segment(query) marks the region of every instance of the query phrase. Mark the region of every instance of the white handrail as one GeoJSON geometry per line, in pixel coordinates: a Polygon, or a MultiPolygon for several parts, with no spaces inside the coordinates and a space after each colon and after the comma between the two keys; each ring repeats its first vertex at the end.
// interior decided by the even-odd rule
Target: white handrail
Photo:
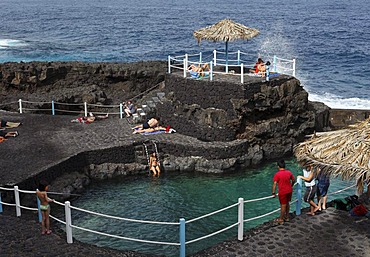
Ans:
{"type": "Polygon", "coordinates": [[[195,239],[185,242],[185,244],[189,244],[205,239],[213,236],[230,229],[238,225],[240,223],[236,223],[234,224],[233,224],[227,227],[212,233],[198,238],[196,239],[195,239]]]}
{"type": "Polygon", "coordinates": [[[328,193],[328,195],[333,195],[347,190],[356,186],[357,185],[353,185],[351,186],[350,186],[346,188],[336,191],[337,192],[328,193]]]}
{"type": "Polygon", "coordinates": [[[10,191],[14,191],[14,188],[10,188],[0,187],[0,190],[10,191]]]}
{"type": "Polygon", "coordinates": [[[16,204],[13,204],[0,201],[1,204],[8,206],[16,206],[16,204]]]}
{"type": "Polygon", "coordinates": [[[281,210],[280,209],[280,208],[277,209],[272,211],[261,215],[259,216],[254,217],[244,220],[244,222],[248,222],[254,220],[264,217],[268,216],[281,210]]]}
{"type": "Polygon", "coordinates": [[[84,228],[73,225],[70,226],[73,228],[74,228],[89,232],[96,234],[102,235],[115,238],[121,239],[138,242],[147,243],[158,244],[171,245],[178,246],[181,244],[177,243],[165,242],[157,241],[153,241],[138,239],[126,237],[114,235],[109,234],[102,232],[97,231],[84,228]]]}
{"type": "Polygon", "coordinates": [[[50,217],[55,220],[65,225],[66,223],[66,222],[62,220],[57,218],[54,216],[50,214],[49,215],[50,217]]]}
{"type": "Polygon", "coordinates": [[[272,198],[275,198],[272,196],[268,196],[266,197],[258,198],[254,199],[246,200],[243,202],[246,203],[258,201],[264,200],[272,198]]]}
{"type": "MultiPolygon", "coordinates": [[[[244,83],[244,79],[242,77],[245,74],[239,73],[241,74],[229,73],[227,68],[231,66],[240,67],[244,66],[246,68],[253,68],[255,64],[255,56],[260,57],[260,54],[248,54],[244,52],[240,51],[234,52],[228,52],[228,63],[226,64],[226,58],[219,58],[216,54],[226,54],[226,52],[221,51],[213,50],[211,55],[206,57],[200,57],[202,58],[201,62],[208,62],[211,60],[207,60],[210,56],[214,66],[222,66],[226,67],[226,72],[213,72],[214,74],[218,73],[220,74],[237,75],[241,76],[241,84],[244,83]],[[246,60],[242,59],[241,56],[247,56],[246,60]],[[252,61],[250,56],[254,56],[252,61]],[[237,59],[234,59],[234,55],[235,55],[237,59]]],[[[294,77],[296,73],[296,63],[295,59],[290,60],[274,56],[271,61],[273,66],[271,70],[273,72],[277,72],[289,75],[294,77]],[[291,67],[285,67],[282,65],[289,66],[291,67]]],[[[169,62],[169,73],[171,73],[171,68],[182,69],[187,68],[185,67],[181,68],[170,64],[170,60],[169,62]]],[[[202,56],[199,54],[192,54],[194,55],[185,54],[184,58],[188,59],[190,55],[191,56],[202,56]]],[[[260,76],[267,81],[269,81],[269,77],[264,77],[260,76]]],[[[195,62],[188,60],[189,63],[199,63],[200,62],[195,62]]],[[[169,55],[169,60],[172,58],[169,55]]],[[[181,63],[181,60],[178,61],[181,63]]]]}
{"type": "Polygon", "coordinates": [[[211,216],[218,213],[226,210],[236,206],[239,204],[237,203],[234,204],[229,206],[213,212],[199,217],[193,219],[185,222],[188,223],[189,223],[202,219],[206,217],[211,216]]]}
{"type": "Polygon", "coordinates": [[[110,218],[120,220],[129,221],[138,223],[155,224],[174,225],[179,225],[179,223],[177,222],[167,222],[151,221],[141,220],[126,218],[109,215],[95,212],[87,210],[72,206],[70,206],[71,208],[79,211],[88,213],[107,218],[110,218]]]}

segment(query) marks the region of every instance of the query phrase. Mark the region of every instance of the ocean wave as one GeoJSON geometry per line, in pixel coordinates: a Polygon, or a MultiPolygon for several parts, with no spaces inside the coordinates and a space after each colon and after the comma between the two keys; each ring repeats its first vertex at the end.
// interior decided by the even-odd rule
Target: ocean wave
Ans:
{"type": "Polygon", "coordinates": [[[357,98],[357,97],[350,98],[346,98],[335,95],[328,93],[323,94],[321,95],[313,94],[309,93],[309,95],[308,99],[311,101],[322,102],[331,108],[340,109],[353,109],[370,110],[370,99],[357,98]]]}
{"type": "Polygon", "coordinates": [[[29,45],[25,42],[25,41],[13,39],[0,39],[0,49],[5,49],[11,47],[21,47],[29,45]]]}

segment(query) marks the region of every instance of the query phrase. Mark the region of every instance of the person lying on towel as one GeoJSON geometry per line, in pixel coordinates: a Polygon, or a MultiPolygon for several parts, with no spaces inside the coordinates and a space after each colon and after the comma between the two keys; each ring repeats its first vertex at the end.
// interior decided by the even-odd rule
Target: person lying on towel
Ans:
{"type": "Polygon", "coordinates": [[[140,125],[136,126],[133,128],[132,128],[133,130],[142,129],[149,129],[158,127],[159,125],[160,118],[158,117],[154,117],[156,118],[152,118],[140,125]]]}
{"type": "Polygon", "coordinates": [[[19,122],[13,122],[7,121],[3,119],[0,119],[0,128],[14,128],[19,126],[22,124],[19,122]]]}
{"type": "Polygon", "coordinates": [[[195,78],[204,77],[208,75],[210,70],[208,63],[206,63],[202,66],[197,66],[193,65],[193,64],[188,67],[189,72],[192,78],[195,78]],[[206,71],[207,69],[207,73],[206,71]]]}
{"type": "Polygon", "coordinates": [[[0,142],[3,142],[6,138],[11,137],[15,137],[19,135],[20,134],[16,131],[7,132],[5,131],[0,131],[0,142]]]}
{"type": "Polygon", "coordinates": [[[136,130],[132,133],[135,134],[144,134],[148,133],[148,134],[157,132],[172,133],[177,132],[174,129],[170,128],[170,126],[165,127],[159,126],[154,128],[150,128],[144,129],[140,128],[134,129],[136,130]]]}
{"type": "Polygon", "coordinates": [[[108,118],[108,114],[107,114],[104,116],[95,116],[91,113],[90,112],[89,116],[86,117],[86,116],[76,118],[76,119],[71,120],[71,122],[78,123],[89,124],[94,122],[94,121],[106,119],[108,118]]]}

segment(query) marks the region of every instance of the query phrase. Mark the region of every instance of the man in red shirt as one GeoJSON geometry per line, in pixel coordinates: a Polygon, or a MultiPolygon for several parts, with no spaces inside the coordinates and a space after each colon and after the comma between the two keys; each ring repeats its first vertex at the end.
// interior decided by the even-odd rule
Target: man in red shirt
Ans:
{"type": "Polygon", "coordinates": [[[280,225],[284,223],[284,221],[289,221],[289,213],[290,207],[289,202],[291,201],[293,188],[292,190],[292,188],[294,184],[295,178],[292,173],[288,170],[285,169],[285,162],[284,160],[280,160],[277,164],[278,164],[278,172],[274,175],[273,179],[272,194],[274,198],[276,195],[276,185],[278,185],[278,195],[280,203],[281,210],[280,213],[280,217],[275,221],[280,225]]]}

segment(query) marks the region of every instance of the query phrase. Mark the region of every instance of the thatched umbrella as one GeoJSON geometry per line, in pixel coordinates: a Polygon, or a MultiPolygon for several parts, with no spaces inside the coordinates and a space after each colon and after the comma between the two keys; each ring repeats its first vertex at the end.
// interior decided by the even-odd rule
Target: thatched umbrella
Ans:
{"type": "Polygon", "coordinates": [[[301,165],[305,167],[311,165],[315,168],[319,168],[322,172],[335,177],[340,177],[345,180],[355,179],[357,183],[357,189],[359,193],[363,192],[364,183],[370,183],[370,119],[351,126],[345,129],[317,134],[313,135],[311,139],[299,144],[294,147],[294,154],[301,165]]]}
{"type": "Polygon", "coordinates": [[[217,41],[224,41],[226,44],[225,48],[226,56],[226,68],[228,64],[228,42],[233,41],[239,39],[247,40],[252,38],[256,36],[260,33],[257,29],[249,28],[239,23],[237,23],[229,19],[224,19],[211,26],[206,27],[198,30],[193,33],[194,37],[198,39],[198,45],[204,39],[216,42],[217,41]]]}

